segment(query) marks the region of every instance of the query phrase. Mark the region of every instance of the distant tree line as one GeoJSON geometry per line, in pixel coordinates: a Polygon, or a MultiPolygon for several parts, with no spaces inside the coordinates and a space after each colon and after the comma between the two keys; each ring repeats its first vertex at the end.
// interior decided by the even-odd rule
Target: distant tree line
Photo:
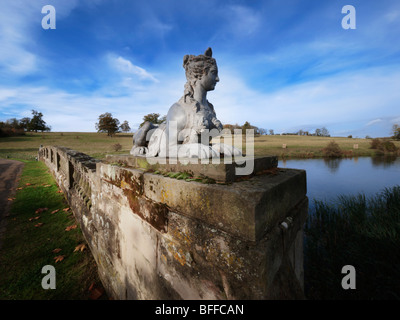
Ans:
{"type": "Polygon", "coordinates": [[[309,136],[313,136],[326,137],[330,137],[330,134],[328,130],[324,127],[320,128],[317,128],[314,133],[310,133],[309,131],[304,130],[300,130],[296,132],[290,133],[282,133],[282,135],[292,135],[309,136]]]}
{"type": "MultiPolygon", "coordinates": [[[[111,113],[105,113],[99,116],[99,122],[95,124],[98,132],[106,132],[110,136],[121,131],[125,132],[129,132],[130,128],[128,122],[126,121],[121,125],[119,125],[119,120],[113,117],[111,113]]],[[[242,134],[246,134],[246,129],[253,129],[256,136],[257,135],[275,135],[274,130],[269,128],[269,130],[252,125],[247,120],[243,125],[235,124],[224,124],[222,128],[230,130],[232,134],[235,133],[235,130],[241,130],[242,134]]],[[[304,130],[300,130],[296,132],[292,133],[282,133],[282,135],[292,135],[311,136],[330,137],[330,133],[326,127],[317,128],[314,133],[304,130]]],[[[161,117],[159,113],[151,113],[144,116],[139,128],[143,126],[144,123],[148,121],[154,124],[161,124],[166,122],[166,117],[165,115],[161,117]]]]}
{"type": "MultiPolygon", "coordinates": [[[[255,135],[267,135],[267,130],[263,128],[260,128],[250,124],[247,120],[243,125],[240,126],[239,124],[231,125],[233,124],[227,124],[223,125],[223,128],[226,129],[230,130],[232,134],[235,133],[235,130],[241,130],[242,132],[242,134],[246,134],[246,130],[249,129],[253,129],[255,135]]],[[[274,135],[273,130],[269,130],[270,134],[274,135]]]]}
{"type": "Polygon", "coordinates": [[[4,122],[0,120],[0,137],[12,136],[17,135],[24,135],[28,131],[33,131],[35,132],[42,131],[42,132],[51,130],[51,127],[46,125],[46,123],[43,119],[43,114],[35,110],[32,110],[32,118],[26,117],[19,119],[13,118],[9,119],[4,122]]]}
{"type": "MultiPolygon", "coordinates": [[[[235,129],[243,130],[241,131],[244,135],[247,129],[254,129],[254,133],[257,135],[275,135],[275,133],[273,129],[269,129],[269,130],[251,125],[247,120],[242,126],[235,124],[236,125],[229,124],[223,125],[224,129],[230,129],[233,134],[235,129]]],[[[317,128],[314,133],[310,133],[309,131],[304,130],[300,130],[296,132],[291,133],[289,132],[280,134],[283,135],[294,135],[307,136],[311,136],[330,137],[330,134],[327,128],[323,127],[321,128],[317,128]]]]}

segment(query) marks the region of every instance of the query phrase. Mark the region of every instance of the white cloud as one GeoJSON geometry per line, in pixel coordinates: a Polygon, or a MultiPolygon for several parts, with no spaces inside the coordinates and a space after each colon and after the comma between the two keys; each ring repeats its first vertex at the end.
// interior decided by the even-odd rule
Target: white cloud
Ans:
{"type": "Polygon", "coordinates": [[[45,87],[35,87],[27,85],[17,87],[1,88],[0,93],[0,121],[15,117],[19,119],[31,115],[31,109],[37,110],[43,113],[45,122],[52,127],[52,131],[81,132],[94,132],[96,123],[100,114],[109,112],[121,121],[127,120],[133,130],[137,129],[138,124],[142,122],[143,115],[154,112],[165,115],[172,104],[179,100],[183,92],[183,85],[181,77],[174,78],[168,75],[162,78],[157,82],[150,81],[146,85],[142,85],[139,90],[135,87],[123,94],[119,94],[121,83],[109,84],[93,93],[75,94],[64,90],[45,87]],[[110,92],[116,93],[110,96],[110,92]]]}
{"type": "Polygon", "coordinates": [[[244,6],[234,5],[229,7],[227,11],[229,18],[231,22],[229,25],[232,32],[236,35],[244,36],[248,36],[258,31],[261,24],[261,15],[255,10],[244,6]]]}
{"type": "Polygon", "coordinates": [[[370,126],[375,125],[375,124],[383,122],[383,120],[381,119],[375,119],[370,121],[364,126],[368,126],[366,127],[370,126]]]}
{"type": "Polygon", "coordinates": [[[17,93],[17,90],[15,89],[10,89],[0,88],[0,101],[5,101],[10,99],[16,97],[17,93]]]}
{"type": "Polygon", "coordinates": [[[399,113],[397,107],[400,100],[400,69],[395,67],[364,70],[351,73],[337,75],[317,81],[312,81],[286,87],[275,92],[265,93],[252,89],[241,80],[237,73],[231,70],[220,70],[220,76],[221,80],[214,93],[210,94],[209,100],[213,103],[220,120],[225,123],[243,123],[248,120],[254,125],[265,128],[273,128],[277,132],[283,132],[302,125],[326,125],[334,135],[334,127],[340,127],[342,123],[365,123],[379,117],[398,117],[399,113]]]}
{"type": "Polygon", "coordinates": [[[133,64],[131,61],[120,56],[116,57],[111,56],[110,58],[111,60],[111,64],[120,72],[126,75],[130,75],[138,77],[141,80],[150,80],[154,82],[159,82],[159,80],[157,79],[150,73],[144,69],[138,66],[133,64]]]}
{"type": "Polygon", "coordinates": [[[173,29],[173,25],[171,24],[165,23],[163,22],[153,14],[149,14],[146,18],[145,22],[139,27],[139,31],[144,35],[147,37],[150,34],[163,38],[173,29]]]}

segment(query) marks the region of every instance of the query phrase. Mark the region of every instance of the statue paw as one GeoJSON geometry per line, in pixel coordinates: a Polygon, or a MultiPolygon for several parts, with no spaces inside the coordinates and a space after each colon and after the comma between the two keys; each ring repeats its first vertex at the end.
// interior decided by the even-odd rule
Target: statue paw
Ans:
{"type": "Polygon", "coordinates": [[[219,158],[219,153],[215,152],[210,146],[204,145],[202,144],[194,143],[192,144],[184,144],[179,147],[179,149],[178,154],[179,158],[195,158],[204,159],[215,158],[219,158]]]}
{"type": "Polygon", "coordinates": [[[132,148],[130,152],[131,155],[138,156],[143,156],[147,154],[148,153],[148,149],[147,147],[139,146],[136,146],[132,147],[132,148]]]}
{"type": "Polygon", "coordinates": [[[212,145],[212,148],[216,153],[221,154],[222,154],[227,157],[235,157],[242,156],[242,152],[238,149],[232,146],[220,143],[218,143],[212,145]]]}

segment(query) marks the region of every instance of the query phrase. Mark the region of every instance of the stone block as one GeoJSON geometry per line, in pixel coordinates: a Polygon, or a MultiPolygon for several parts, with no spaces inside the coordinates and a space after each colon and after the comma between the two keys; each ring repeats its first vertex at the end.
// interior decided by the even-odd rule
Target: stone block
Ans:
{"type": "Polygon", "coordinates": [[[140,169],[147,171],[176,172],[185,172],[194,176],[207,177],[218,182],[230,183],[243,178],[243,174],[247,176],[260,174],[265,171],[273,169],[277,167],[278,161],[276,156],[258,157],[240,157],[235,161],[224,159],[169,159],[151,158],[128,155],[106,155],[106,162],[110,164],[117,164],[140,169]]]}
{"type": "Polygon", "coordinates": [[[304,170],[280,169],[274,174],[255,176],[248,180],[233,183],[229,185],[209,184],[198,183],[193,181],[189,182],[166,177],[160,175],[148,173],[144,173],[144,194],[146,198],[166,205],[172,210],[202,221],[224,231],[242,238],[255,241],[261,238],[265,232],[272,228],[277,222],[283,219],[288,211],[306,197],[306,175],[304,170]]]}
{"type": "MultiPolygon", "coordinates": [[[[110,156],[107,162],[94,161],[85,155],[67,148],[45,147],[39,151],[40,157],[49,167],[63,191],[79,223],[99,268],[99,274],[108,293],[113,299],[297,299],[303,297],[303,284],[302,231],[308,208],[306,193],[306,174],[304,170],[283,169],[277,168],[277,157],[263,157],[253,161],[254,173],[229,179],[230,170],[240,168],[238,164],[216,167],[211,164],[202,164],[195,169],[199,174],[211,172],[224,183],[205,183],[181,180],[154,173],[154,169],[142,157],[124,156],[110,156]]],[[[184,167],[170,167],[158,169],[182,172],[184,167]]]]}

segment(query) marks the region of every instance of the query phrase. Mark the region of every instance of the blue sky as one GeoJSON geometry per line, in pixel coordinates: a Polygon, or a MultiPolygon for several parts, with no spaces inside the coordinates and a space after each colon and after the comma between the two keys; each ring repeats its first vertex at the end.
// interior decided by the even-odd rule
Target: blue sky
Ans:
{"type": "Polygon", "coordinates": [[[46,123],[55,131],[87,132],[94,131],[99,114],[110,112],[121,121],[127,120],[133,130],[139,125],[144,115],[154,112],[164,115],[170,106],[182,96],[185,79],[182,63],[184,54],[201,54],[210,45],[218,64],[220,81],[207,98],[213,103],[221,123],[242,124],[246,121],[261,128],[272,129],[277,133],[305,130],[313,131],[324,126],[335,136],[388,136],[394,123],[400,124],[400,2],[395,0],[372,1],[368,0],[325,1],[313,0],[228,1],[214,0],[191,1],[153,0],[146,1],[90,0],[12,0],[0,0],[0,120],[30,116],[33,109],[43,112],[46,123]],[[56,10],[56,30],[42,29],[42,6],[52,4],[56,10]],[[349,4],[356,8],[356,30],[342,29],[342,7],[349,4]]]}

